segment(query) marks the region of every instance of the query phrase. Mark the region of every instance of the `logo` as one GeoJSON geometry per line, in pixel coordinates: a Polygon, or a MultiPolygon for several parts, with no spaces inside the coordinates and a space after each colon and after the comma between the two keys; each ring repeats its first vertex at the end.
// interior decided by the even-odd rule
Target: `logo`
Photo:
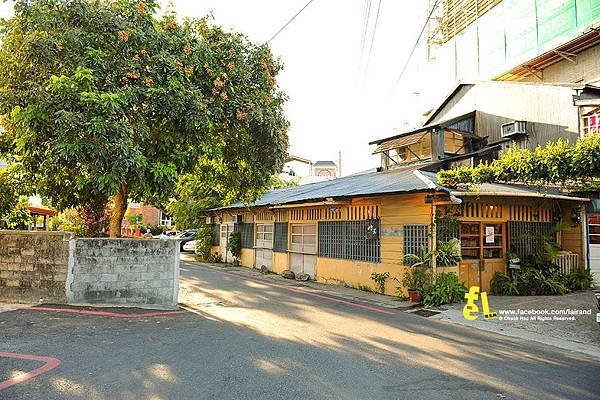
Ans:
{"type": "Polygon", "coordinates": [[[474,303],[481,296],[481,304],[483,309],[484,319],[491,319],[497,317],[497,312],[490,312],[488,300],[486,292],[480,292],[480,287],[476,286],[471,286],[469,292],[465,294],[465,299],[467,299],[467,303],[463,308],[463,315],[465,319],[472,321],[478,319],[479,309],[478,305],[474,303]]]}

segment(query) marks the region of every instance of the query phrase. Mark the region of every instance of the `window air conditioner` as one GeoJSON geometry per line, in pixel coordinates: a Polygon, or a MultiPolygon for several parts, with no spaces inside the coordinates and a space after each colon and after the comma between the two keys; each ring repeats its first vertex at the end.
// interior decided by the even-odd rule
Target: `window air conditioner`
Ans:
{"type": "Polygon", "coordinates": [[[501,137],[509,137],[517,135],[527,135],[527,121],[514,121],[507,123],[501,125],[501,137]]]}

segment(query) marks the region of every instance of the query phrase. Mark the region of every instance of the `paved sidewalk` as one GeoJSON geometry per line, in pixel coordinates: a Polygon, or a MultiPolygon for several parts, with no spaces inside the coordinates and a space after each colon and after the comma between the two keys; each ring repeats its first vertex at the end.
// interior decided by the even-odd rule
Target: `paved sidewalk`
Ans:
{"type": "MultiPolygon", "coordinates": [[[[219,268],[231,273],[239,274],[241,276],[264,279],[270,281],[289,286],[300,287],[304,290],[314,293],[326,294],[351,301],[366,303],[384,308],[404,310],[414,308],[416,305],[408,301],[398,301],[395,297],[368,292],[348,287],[330,285],[309,281],[306,282],[286,279],[276,274],[263,274],[259,270],[245,267],[237,267],[230,264],[213,264],[201,262],[201,264],[215,268],[219,268]]],[[[196,262],[194,254],[181,254],[181,262],[196,262]]]]}
{"type": "Polygon", "coordinates": [[[506,310],[559,310],[563,309],[580,310],[591,310],[590,315],[581,315],[575,316],[575,320],[541,320],[537,318],[529,318],[529,320],[508,320],[499,313],[499,318],[485,320],[480,316],[476,321],[469,321],[464,318],[462,312],[463,304],[455,304],[444,306],[444,311],[430,318],[443,320],[462,325],[468,326],[509,336],[532,340],[568,350],[576,351],[600,358],[600,326],[596,322],[597,309],[592,291],[584,291],[561,296],[488,296],[491,311],[506,310]]]}
{"type": "Polygon", "coordinates": [[[14,304],[4,303],[0,302],[0,313],[17,310],[18,309],[23,308],[27,308],[33,306],[33,304],[14,304]]]}

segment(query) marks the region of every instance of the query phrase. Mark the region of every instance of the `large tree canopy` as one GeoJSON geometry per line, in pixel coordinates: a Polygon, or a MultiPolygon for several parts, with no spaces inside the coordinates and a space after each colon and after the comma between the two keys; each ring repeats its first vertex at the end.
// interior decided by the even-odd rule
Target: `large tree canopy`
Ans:
{"type": "Polygon", "coordinates": [[[598,190],[600,186],[600,136],[593,135],[580,138],[575,144],[562,140],[549,143],[544,147],[539,147],[534,150],[511,148],[497,159],[487,164],[483,163],[473,167],[463,167],[451,170],[438,171],[438,177],[440,184],[450,186],[473,183],[477,184],[486,183],[516,183],[539,184],[564,184],[575,190],[598,190]]]}
{"type": "Polygon", "coordinates": [[[157,3],[151,0],[36,0],[15,2],[15,17],[2,22],[0,57],[0,112],[5,133],[0,134],[0,152],[11,154],[29,180],[36,183],[36,191],[60,209],[85,204],[101,206],[112,198],[111,236],[118,235],[128,198],[162,203],[171,196],[180,174],[195,171],[203,181],[226,198],[252,200],[267,186],[272,175],[281,169],[287,149],[287,122],[281,110],[286,97],[277,87],[275,77],[282,67],[266,47],[252,44],[243,35],[227,32],[203,19],[179,21],[172,12],[157,18],[157,3]]]}

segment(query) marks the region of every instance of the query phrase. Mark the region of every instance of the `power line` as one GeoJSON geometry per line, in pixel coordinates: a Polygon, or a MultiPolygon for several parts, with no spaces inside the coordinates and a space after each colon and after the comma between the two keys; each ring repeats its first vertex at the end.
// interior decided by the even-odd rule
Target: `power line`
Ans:
{"type": "Polygon", "coordinates": [[[396,87],[402,78],[413,55],[419,43],[424,32],[433,13],[439,1],[440,0],[436,0],[430,11],[426,20],[414,45],[401,71],[394,85],[394,89],[396,87]]]}
{"type": "Polygon", "coordinates": [[[368,55],[365,69],[364,78],[366,79],[368,72],[370,61],[376,34],[379,15],[382,0],[379,0],[378,3],[376,15],[374,25],[373,34],[372,34],[370,46],[368,55]]]}
{"type": "Polygon", "coordinates": [[[290,23],[294,21],[296,17],[302,13],[314,0],[309,0],[297,13],[280,28],[266,43],[267,44],[269,43],[279,35],[290,23]]]}
{"type": "Polygon", "coordinates": [[[365,8],[363,12],[363,21],[364,25],[362,34],[361,39],[359,66],[359,73],[362,66],[365,49],[366,39],[367,35],[370,16],[371,6],[372,0],[365,0],[365,8]]]}

